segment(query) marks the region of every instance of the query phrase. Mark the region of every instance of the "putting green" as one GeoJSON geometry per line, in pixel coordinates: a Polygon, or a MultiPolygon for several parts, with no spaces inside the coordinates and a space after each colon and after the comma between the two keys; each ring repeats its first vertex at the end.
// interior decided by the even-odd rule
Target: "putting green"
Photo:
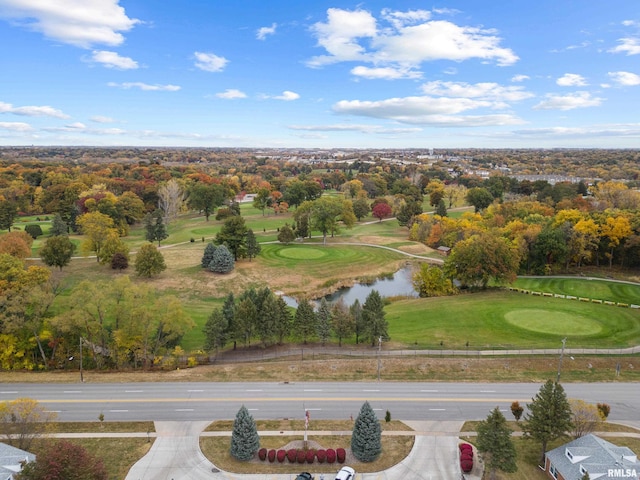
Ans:
{"type": "Polygon", "coordinates": [[[291,247],[289,248],[279,249],[278,256],[291,259],[302,260],[317,259],[322,257],[326,255],[326,250],[319,249],[315,248],[303,247],[295,248],[297,247],[291,247]]]}
{"type": "Polygon", "coordinates": [[[602,329],[600,323],[591,318],[575,314],[562,312],[539,309],[514,309],[505,314],[505,319],[514,326],[533,331],[542,333],[562,335],[581,336],[591,335],[599,333],[602,329]]]}

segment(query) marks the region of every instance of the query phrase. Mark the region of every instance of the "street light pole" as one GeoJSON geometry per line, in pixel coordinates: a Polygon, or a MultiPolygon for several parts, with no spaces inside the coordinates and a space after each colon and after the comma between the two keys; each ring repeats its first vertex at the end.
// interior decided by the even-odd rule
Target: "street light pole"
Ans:
{"type": "Polygon", "coordinates": [[[82,336],[80,336],[79,339],[79,345],[80,353],[79,351],[80,359],[80,368],[79,366],[80,372],[80,380],[82,384],[84,382],[83,375],[83,348],[83,343],[82,336]]]}
{"type": "Polygon", "coordinates": [[[560,379],[562,364],[564,351],[567,338],[566,337],[562,339],[562,347],[560,356],[559,361],[557,376],[556,383],[559,383],[560,379]]]}

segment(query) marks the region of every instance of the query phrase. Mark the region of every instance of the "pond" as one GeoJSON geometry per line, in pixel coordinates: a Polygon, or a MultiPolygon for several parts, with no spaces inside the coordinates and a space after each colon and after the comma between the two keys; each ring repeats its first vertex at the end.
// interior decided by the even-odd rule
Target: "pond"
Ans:
{"type": "MultiPolygon", "coordinates": [[[[325,297],[330,304],[342,299],[347,306],[351,306],[357,299],[361,305],[365,302],[367,297],[373,290],[377,290],[381,297],[392,297],[397,296],[418,297],[418,294],[413,287],[412,278],[413,268],[409,265],[397,271],[391,278],[380,278],[369,284],[363,284],[359,283],[349,287],[342,288],[331,294],[325,297]]],[[[283,296],[283,298],[290,307],[297,307],[297,301],[291,297],[283,296]]]]}

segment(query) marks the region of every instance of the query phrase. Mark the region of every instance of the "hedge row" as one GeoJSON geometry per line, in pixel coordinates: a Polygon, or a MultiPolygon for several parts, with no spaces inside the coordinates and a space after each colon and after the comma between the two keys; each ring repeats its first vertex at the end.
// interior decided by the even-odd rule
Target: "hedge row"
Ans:
{"type": "Polygon", "coordinates": [[[459,446],[460,456],[459,454],[460,466],[464,473],[469,473],[473,468],[473,448],[470,444],[466,443],[461,443],[459,446]]]}
{"type": "Polygon", "coordinates": [[[280,450],[261,448],[258,452],[259,459],[263,461],[267,460],[272,463],[277,460],[277,462],[282,463],[287,459],[289,463],[297,463],[301,464],[306,463],[311,464],[317,459],[318,463],[327,463],[332,464],[336,462],[340,463],[344,463],[346,459],[346,452],[344,448],[330,449],[314,449],[306,450],[298,449],[280,450]]]}

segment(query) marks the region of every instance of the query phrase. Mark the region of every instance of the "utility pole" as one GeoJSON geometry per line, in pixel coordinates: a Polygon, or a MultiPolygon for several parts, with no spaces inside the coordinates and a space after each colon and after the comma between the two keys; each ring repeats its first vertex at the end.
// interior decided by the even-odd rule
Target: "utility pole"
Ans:
{"type": "Polygon", "coordinates": [[[562,364],[564,351],[567,338],[566,337],[562,339],[562,347],[560,356],[558,369],[556,383],[559,383],[560,379],[562,364]]]}

